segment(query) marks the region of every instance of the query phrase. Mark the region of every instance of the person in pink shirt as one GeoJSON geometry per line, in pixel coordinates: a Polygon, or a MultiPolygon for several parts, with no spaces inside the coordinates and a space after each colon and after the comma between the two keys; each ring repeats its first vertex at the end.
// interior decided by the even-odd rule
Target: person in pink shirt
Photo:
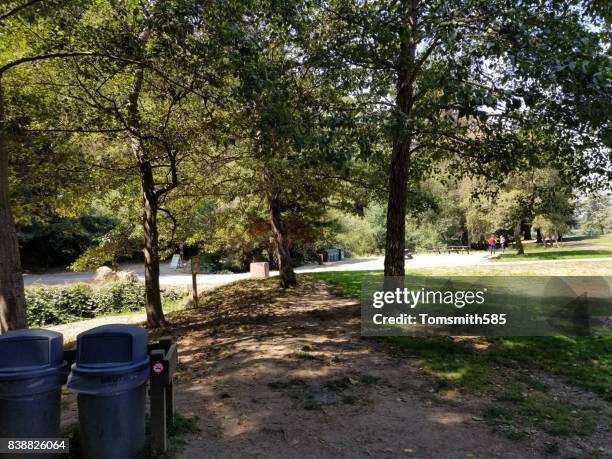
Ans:
{"type": "Polygon", "coordinates": [[[497,242],[496,238],[494,234],[493,233],[487,241],[489,245],[489,250],[491,255],[494,255],[496,252],[496,246],[497,242]]]}

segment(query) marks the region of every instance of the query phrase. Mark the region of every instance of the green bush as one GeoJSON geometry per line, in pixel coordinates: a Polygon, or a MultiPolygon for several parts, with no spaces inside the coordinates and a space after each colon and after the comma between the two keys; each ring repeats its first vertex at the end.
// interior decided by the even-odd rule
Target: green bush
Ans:
{"type": "MultiPolygon", "coordinates": [[[[55,287],[35,287],[26,289],[26,302],[28,321],[31,326],[55,325],[94,317],[104,314],[143,310],[144,306],[145,291],[144,286],[141,282],[127,281],[119,281],[97,288],[93,288],[87,284],[74,284],[69,286],[55,287]]],[[[179,299],[183,296],[182,292],[172,289],[162,290],[162,298],[171,302],[179,299]]]]}
{"type": "Polygon", "coordinates": [[[95,316],[97,307],[93,295],[92,288],[85,284],[76,284],[69,287],[49,288],[38,287],[26,289],[26,302],[28,321],[31,325],[36,326],[64,323],[82,318],[91,318],[95,316]]]}
{"type": "Polygon", "coordinates": [[[94,298],[98,306],[99,314],[104,314],[116,312],[135,311],[142,309],[145,305],[145,293],[144,284],[140,282],[124,282],[115,282],[102,287],[98,290],[94,292],[94,298]]]}

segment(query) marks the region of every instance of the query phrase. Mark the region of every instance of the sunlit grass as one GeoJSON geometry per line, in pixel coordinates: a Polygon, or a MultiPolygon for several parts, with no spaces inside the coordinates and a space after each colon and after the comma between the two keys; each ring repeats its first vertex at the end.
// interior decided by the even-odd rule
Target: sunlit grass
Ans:
{"type": "Polygon", "coordinates": [[[612,258],[612,251],[606,250],[579,249],[568,247],[546,247],[539,246],[527,248],[523,255],[517,255],[509,250],[502,254],[492,260],[497,262],[527,260],[562,260],[569,259],[592,258],[612,258]]]}
{"type": "MultiPolygon", "coordinates": [[[[483,337],[470,339],[446,337],[438,338],[395,337],[389,339],[392,345],[421,359],[423,367],[434,376],[446,381],[456,383],[470,390],[482,384],[486,385],[488,371],[496,366],[529,368],[552,372],[581,387],[595,392],[612,401],[612,337],[587,337],[553,336],[551,337],[483,337]]],[[[382,271],[355,272],[334,272],[314,273],[303,275],[329,282],[335,293],[350,297],[359,298],[361,294],[362,281],[367,276],[383,276],[382,271]]],[[[430,276],[431,272],[426,273],[410,272],[408,276],[423,277],[430,276]]],[[[473,269],[462,269],[462,275],[474,275],[473,269]]]]}
{"type": "Polygon", "coordinates": [[[568,238],[564,241],[554,246],[532,243],[526,243],[524,246],[525,253],[522,255],[517,255],[515,250],[511,248],[506,249],[504,253],[499,254],[493,260],[499,262],[507,261],[534,260],[560,260],[590,258],[612,258],[612,234],[595,237],[578,237],[568,238]]]}

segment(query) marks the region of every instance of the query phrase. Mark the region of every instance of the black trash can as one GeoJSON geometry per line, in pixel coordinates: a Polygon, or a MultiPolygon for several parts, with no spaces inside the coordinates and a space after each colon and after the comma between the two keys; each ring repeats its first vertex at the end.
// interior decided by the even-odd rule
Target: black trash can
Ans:
{"type": "Polygon", "coordinates": [[[132,457],[143,450],[145,442],[145,423],[146,385],[149,375],[149,358],[147,348],[147,334],[142,328],[126,325],[110,325],[94,328],[77,336],[76,362],[72,367],[68,382],[68,388],[78,394],[79,433],[81,456],[88,459],[107,458],[119,459],[132,457]]]}
{"type": "Polygon", "coordinates": [[[67,370],[63,355],[63,337],[59,332],[37,329],[10,331],[0,336],[0,438],[55,438],[60,437],[61,387],[66,382],[67,370]]]}

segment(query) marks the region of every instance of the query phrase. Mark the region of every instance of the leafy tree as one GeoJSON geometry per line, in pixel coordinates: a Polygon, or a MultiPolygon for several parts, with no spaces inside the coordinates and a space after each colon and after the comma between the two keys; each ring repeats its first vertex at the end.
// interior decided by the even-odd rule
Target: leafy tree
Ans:
{"type": "Polygon", "coordinates": [[[296,284],[290,248],[289,227],[300,221],[312,220],[309,216],[324,213],[322,207],[331,197],[333,184],[324,177],[332,175],[341,176],[350,157],[348,152],[343,150],[337,134],[346,121],[335,110],[342,102],[332,83],[304,58],[302,41],[309,31],[305,4],[301,2],[286,2],[280,8],[273,2],[260,2],[254,10],[245,14],[245,19],[241,24],[241,38],[238,42],[235,65],[239,82],[236,92],[241,109],[239,114],[244,128],[243,139],[247,142],[250,155],[241,164],[251,176],[250,187],[258,190],[265,200],[280,274],[279,278],[281,287],[290,287],[296,284]]]}
{"type": "Polygon", "coordinates": [[[401,0],[390,2],[362,2],[354,0],[337,0],[326,3],[321,13],[322,32],[312,37],[313,45],[334,69],[342,86],[349,88],[359,107],[367,107],[374,127],[383,130],[391,148],[388,166],[388,193],[385,273],[388,277],[404,275],[405,222],[408,200],[408,182],[443,159],[452,163],[454,172],[477,174],[501,180],[508,172],[547,162],[561,168],[578,183],[594,177],[604,183],[610,172],[610,161],[605,149],[605,103],[609,89],[605,76],[609,63],[606,57],[605,32],[591,25],[601,23],[598,9],[586,9],[582,2],[559,2],[437,1],[401,0]],[[554,156],[535,147],[536,140],[557,145],[554,156]]]}
{"type": "Polygon", "coordinates": [[[469,208],[467,212],[466,219],[467,226],[470,236],[470,241],[473,242],[483,243],[486,239],[486,235],[491,233],[496,230],[492,216],[491,209],[489,206],[485,207],[478,207],[474,206],[469,208]]]}
{"type": "Polygon", "coordinates": [[[144,251],[147,324],[153,328],[166,324],[162,307],[159,284],[160,240],[158,219],[161,213],[174,223],[172,212],[164,206],[168,196],[180,183],[185,171],[194,167],[207,153],[203,139],[210,130],[205,125],[211,121],[209,101],[218,97],[223,76],[217,72],[222,48],[219,44],[220,35],[215,32],[223,29],[222,8],[205,8],[197,2],[180,0],[175,2],[151,2],[135,6],[132,2],[101,2],[87,13],[82,25],[82,38],[96,54],[118,56],[115,60],[91,58],[83,62],[65,63],[61,69],[65,83],[60,90],[67,110],[62,117],[67,129],[78,127],[84,144],[92,137],[100,143],[95,150],[105,168],[127,180],[137,179],[140,187],[142,234],[144,251]]]}
{"type": "Polygon", "coordinates": [[[522,243],[522,224],[528,218],[529,196],[525,191],[514,189],[500,195],[496,201],[494,212],[494,221],[498,228],[510,228],[514,237],[517,254],[521,255],[525,253],[522,243]]]}
{"type": "Polygon", "coordinates": [[[603,194],[594,194],[587,197],[582,204],[583,218],[581,227],[585,234],[597,236],[597,235],[601,235],[608,231],[612,230],[612,200],[610,196],[602,193],[603,194]]]}
{"type": "Polygon", "coordinates": [[[9,191],[9,154],[6,143],[19,124],[13,113],[5,113],[5,84],[11,89],[20,86],[13,81],[10,75],[21,70],[24,65],[59,59],[89,56],[92,52],[76,49],[72,42],[74,24],[80,16],[80,1],[66,6],[63,2],[35,0],[19,2],[11,1],[3,3],[0,13],[1,42],[0,53],[0,232],[3,236],[0,240],[0,332],[11,329],[24,328],[27,324],[25,311],[22,269],[9,191]]]}
{"type": "Polygon", "coordinates": [[[547,239],[551,239],[551,244],[559,245],[558,243],[560,238],[569,228],[563,217],[558,215],[546,216],[539,214],[534,219],[532,223],[533,226],[541,231],[543,238],[544,246],[546,246],[547,239]]]}
{"type": "Polygon", "coordinates": [[[331,215],[338,223],[339,227],[335,233],[335,237],[337,244],[349,251],[353,256],[378,254],[384,250],[385,232],[385,210],[383,206],[377,203],[373,203],[364,209],[362,216],[337,210],[332,211],[331,215]]]}

